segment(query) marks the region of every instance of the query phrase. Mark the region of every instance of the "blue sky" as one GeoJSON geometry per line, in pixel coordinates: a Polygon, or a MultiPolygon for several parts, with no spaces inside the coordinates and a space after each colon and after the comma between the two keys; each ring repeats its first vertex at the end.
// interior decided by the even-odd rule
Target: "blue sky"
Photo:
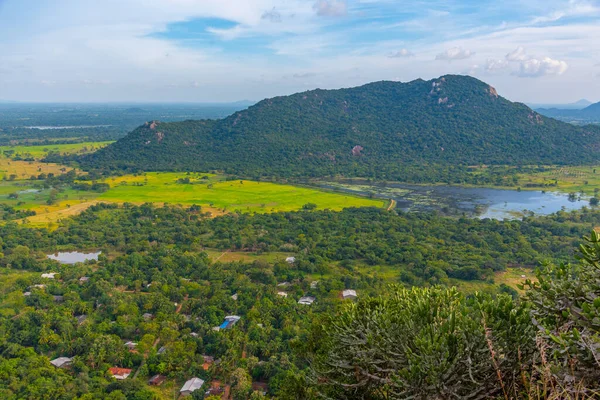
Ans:
{"type": "Polygon", "coordinates": [[[354,86],[377,80],[407,81],[418,78],[429,79],[448,73],[469,74],[494,85],[502,95],[514,101],[551,103],[568,102],[584,98],[600,101],[600,0],[569,0],[491,1],[455,0],[409,1],[387,0],[0,0],[0,99],[26,101],[196,101],[200,102],[254,100],[316,88],[334,88],[354,86]]]}

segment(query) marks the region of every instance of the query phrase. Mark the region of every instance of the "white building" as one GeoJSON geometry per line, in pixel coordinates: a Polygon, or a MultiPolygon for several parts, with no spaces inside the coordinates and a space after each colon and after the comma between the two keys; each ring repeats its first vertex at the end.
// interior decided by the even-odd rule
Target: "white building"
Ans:
{"type": "Polygon", "coordinates": [[[279,296],[283,297],[287,297],[288,295],[288,293],[282,291],[278,291],[277,294],[279,296]]]}
{"type": "Polygon", "coordinates": [[[349,289],[347,289],[342,292],[342,297],[344,300],[349,299],[355,299],[357,298],[357,294],[355,290],[349,289]]]}
{"type": "Polygon", "coordinates": [[[293,264],[296,260],[296,258],[294,257],[287,257],[285,261],[291,264],[293,264]]]}
{"type": "Polygon", "coordinates": [[[316,299],[315,297],[309,296],[304,296],[306,297],[301,297],[298,302],[298,304],[307,305],[312,305],[312,304],[316,299]]]}
{"type": "Polygon", "coordinates": [[[194,377],[186,382],[183,386],[180,391],[181,396],[186,396],[199,389],[204,385],[204,381],[200,378],[194,377]]]}
{"type": "Polygon", "coordinates": [[[72,359],[67,357],[60,357],[50,361],[51,364],[58,368],[62,368],[66,367],[70,365],[72,361],[72,359]]]}
{"type": "Polygon", "coordinates": [[[41,274],[42,279],[43,278],[50,279],[55,279],[55,275],[59,274],[55,272],[50,272],[52,273],[45,273],[41,274]]]}

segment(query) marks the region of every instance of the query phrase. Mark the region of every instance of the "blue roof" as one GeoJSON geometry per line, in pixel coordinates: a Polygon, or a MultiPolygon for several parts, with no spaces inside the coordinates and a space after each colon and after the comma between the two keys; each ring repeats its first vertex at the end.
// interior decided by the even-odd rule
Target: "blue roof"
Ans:
{"type": "Polygon", "coordinates": [[[228,320],[224,321],[220,326],[220,329],[226,329],[228,326],[230,322],[231,321],[226,321],[228,320]]]}

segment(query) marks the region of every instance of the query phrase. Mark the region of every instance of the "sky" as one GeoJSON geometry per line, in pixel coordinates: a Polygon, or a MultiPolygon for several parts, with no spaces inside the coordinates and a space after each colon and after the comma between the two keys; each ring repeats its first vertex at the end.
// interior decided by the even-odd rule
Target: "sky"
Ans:
{"type": "Polygon", "coordinates": [[[381,80],[409,81],[417,78],[430,79],[447,74],[467,74],[492,84],[500,94],[514,101],[537,103],[568,103],[584,98],[600,102],[600,0],[298,0],[0,0],[0,100],[48,102],[223,102],[260,99],[318,88],[324,89],[350,87],[381,80]]]}

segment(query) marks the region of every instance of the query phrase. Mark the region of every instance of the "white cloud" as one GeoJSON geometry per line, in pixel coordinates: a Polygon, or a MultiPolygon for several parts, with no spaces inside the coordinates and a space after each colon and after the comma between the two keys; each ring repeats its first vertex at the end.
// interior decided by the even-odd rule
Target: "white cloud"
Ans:
{"type": "Polygon", "coordinates": [[[446,60],[450,61],[455,60],[460,60],[469,58],[475,54],[475,53],[469,50],[464,49],[461,47],[454,47],[436,55],[435,60],[446,60]]]}
{"type": "Polygon", "coordinates": [[[528,57],[524,48],[524,47],[520,46],[516,48],[516,49],[509,53],[505,56],[506,60],[511,61],[525,61],[528,57]]]}
{"type": "Polygon", "coordinates": [[[506,60],[498,59],[488,58],[486,62],[486,66],[485,67],[486,71],[491,72],[499,71],[507,69],[509,65],[507,61],[506,60]]]}
{"type": "Polygon", "coordinates": [[[318,0],[313,7],[316,12],[318,16],[325,16],[332,17],[345,16],[347,13],[347,4],[346,0],[318,0]]]}
{"type": "Polygon", "coordinates": [[[518,75],[522,77],[538,77],[548,75],[561,75],[566,72],[569,66],[565,61],[557,60],[547,57],[540,59],[532,58],[521,62],[518,75]]]}
{"type": "Polygon", "coordinates": [[[390,54],[388,57],[393,58],[399,58],[410,57],[414,55],[415,54],[405,48],[403,48],[390,54]]]}

